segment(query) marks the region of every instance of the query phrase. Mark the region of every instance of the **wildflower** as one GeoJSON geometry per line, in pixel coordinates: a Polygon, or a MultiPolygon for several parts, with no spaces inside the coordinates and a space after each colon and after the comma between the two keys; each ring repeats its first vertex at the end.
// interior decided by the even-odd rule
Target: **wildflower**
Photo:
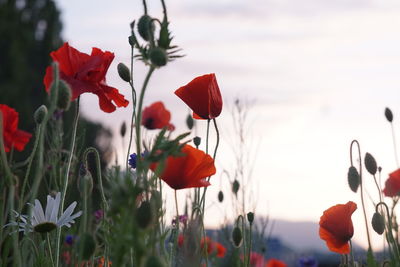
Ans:
{"type": "Polygon", "coordinates": [[[44,213],[43,209],[41,204],[39,200],[35,199],[35,205],[34,203],[32,214],[30,218],[28,218],[28,215],[21,215],[14,211],[16,218],[21,220],[18,222],[11,222],[5,226],[19,226],[19,231],[28,232],[33,232],[31,231],[42,233],[50,232],[56,228],[64,226],[71,227],[71,224],[75,222],[74,219],[78,217],[82,214],[82,210],[78,212],[73,215],[72,214],[78,202],[73,202],[62,214],[58,219],[58,212],[59,210],[61,193],[59,191],[54,198],[49,195],[47,197],[47,205],[44,213]]]}
{"type": "MultiPolygon", "coordinates": [[[[186,224],[187,220],[188,220],[188,216],[186,215],[180,215],[179,218],[179,223],[186,224]]],[[[176,225],[177,221],[176,223],[176,219],[173,219],[172,221],[172,225],[176,225]]]]}
{"type": "Polygon", "coordinates": [[[165,127],[172,127],[170,123],[171,116],[170,112],[166,109],[165,108],[164,104],[160,101],[158,101],[147,107],[143,109],[142,118],[142,125],[146,128],[150,130],[155,129],[161,129],[165,127]]]}
{"type": "Polygon", "coordinates": [[[5,152],[10,152],[12,148],[14,148],[19,151],[22,151],[27,143],[28,143],[32,135],[30,133],[17,129],[18,125],[19,117],[17,112],[12,108],[4,104],[0,104],[0,111],[2,114],[3,128],[3,132],[2,130],[4,144],[5,152]]]}
{"type": "Polygon", "coordinates": [[[213,255],[215,254],[217,258],[222,258],[225,256],[226,252],[226,248],[221,244],[212,240],[208,237],[205,237],[205,238],[201,240],[201,244],[200,245],[203,250],[204,247],[206,243],[207,247],[207,254],[209,255],[213,255]]]}
{"type": "Polygon", "coordinates": [[[316,259],[312,257],[301,257],[298,261],[299,267],[317,267],[318,265],[318,263],[316,259]]]}
{"type": "Polygon", "coordinates": [[[287,265],[282,261],[275,259],[270,259],[265,266],[266,267],[287,267],[287,265]]]}
{"type": "Polygon", "coordinates": [[[97,223],[99,221],[104,217],[104,211],[102,209],[98,209],[100,210],[96,210],[94,213],[94,215],[97,223]]]}
{"type": "Polygon", "coordinates": [[[68,266],[71,262],[71,253],[68,251],[64,251],[62,254],[62,258],[64,263],[68,266]]]}
{"type": "Polygon", "coordinates": [[[70,246],[72,246],[74,244],[76,237],[73,235],[67,235],[65,239],[65,243],[70,246]]]}
{"type": "Polygon", "coordinates": [[[350,251],[349,241],[352,237],[354,232],[351,216],[357,208],[357,206],[354,202],[350,201],[346,204],[339,204],[332,207],[326,210],[321,217],[319,223],[320,227],[319,232],[320,238],[326,241],[328,248],[333,252],[344,254],[348,254],[350,251]]]}
{"type": "MultiPolygon", "coordinates": [[[[181,152],[185,155],[181,156],[169,156],[165,163],[165,167],[159,177],[166,182],[170,187],[176,190],[180,189],[196,187],[204,187],[210,185],[210,183],[204,179],[216,173],[213,159],[202,151],[187,144],[183,146],[181,152]]],[[[149,166],[154,172],[157,168],[158,164],[154,163],[149,166]]]]}
{"type": "MultiPolygon", "coordinates": [[[[137,155],[138,154],[135,153],[131,154],[129,159],[128,162],[129,166],[134,169],[136,169],[137,165],[137,155]]],[[[146,149],[142,154],[141,152],[141,157],[144,157],[148,155],[148,151],[146,149]]]]}
{"type": "MultiPolygon", "coordinates": [[[[98,267],[103,267],[107,266],[105,264],[105,258],[103,257],[102,256],[99,260],[98,267]]],[[[110,261],[108,261],[107,267],[108,267],[112,266],[112,262],[110,261]]]]}
{"type": "MultiPolygon", "coordinates": [[[[250,266],[253,267],[264,267],[265,263],[265,260],[263,255],[255,252],[251,252],[250,255],[250,266]]],[[[245,258],[244,255],[241,255],[241,259],[243,262],[245,258]]]]}
{"type": "Polygon", "coordinates": [[[222,110],[222,99],[219,87],[217,83],[216,77],[214,73],[205,75],[196,78],[186,85],[181,87],[175,91],[175,94],[185,102],[193,111],[193,118],[198,119],[211,119],[215,118],[219,116],[222,110]]]}
{"type": "Polygon", "coordinates": [[[397,170],[389,174],[389,178],[386,180],[385,185],[383,192],[387,197],[393,197],[398,195],[400,191],[400,169],[397,169],[397,170]]]}
{"type": "MultiPolygon", "coordinates": [[[[110,65],[114,58],[114,54],[108,51],[104,52],[98,48],[92,48],[91,56],[81,52],[72,47],[68,43],[64,43],[57,51],[53,51],[50,55],[54,61],[59,62],[60,73],[60,77],[69,84],[72,90],[72,96],[71,100],[74,100],[82,94],[89,92],[95,94],[99,97],[99,107],[105,112],[109,113],[115,111],[116,107],[126,107],[129,102],[119,93],[117,89],[106,85],[106,81],[105,76],[110,65]]],[[[49,92],[53,77],[53,71],[50,65],[46,70],[44,81],[46,91],[49,92]]]]}

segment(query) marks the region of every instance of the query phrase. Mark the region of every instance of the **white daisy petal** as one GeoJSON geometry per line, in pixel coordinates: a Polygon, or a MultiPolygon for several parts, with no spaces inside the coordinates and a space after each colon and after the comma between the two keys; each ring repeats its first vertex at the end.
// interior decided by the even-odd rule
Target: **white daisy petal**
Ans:
{"type": "Polygon", "coordinates": [[[42,206],[39,200],[35,199],[34,213],[33,213],[36,218],[39,222],[43,222],[45,221],[45,217],[42,206]]]}
{"type": "Polygon", "coordinates": [[[45,213],[45,217],[46,221],[50,221],[50,218],[53,207],[53,199],[49,194],[47,197],[47,203],[45,213]]]}
{"type": "Polygon", "coordinates": [[[56,195],[54,202],[54,204],[52,212],[50,217],[50,221],[56,224],[57,224],[57,218],[59,210],[60,202],[61,193],[59,191],[56,195]]]}

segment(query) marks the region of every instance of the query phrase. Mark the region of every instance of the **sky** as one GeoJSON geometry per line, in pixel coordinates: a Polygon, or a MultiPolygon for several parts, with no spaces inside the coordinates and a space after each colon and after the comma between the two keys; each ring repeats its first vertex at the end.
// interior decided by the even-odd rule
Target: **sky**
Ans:
{"type": "MultiPolygon", "coordinates": [[[[248,209],[254,209],[257,214],[290,221],[318,221],[324,210],[336,204],[352,201],[357,203],[358,209],[354,214],[355,241],[366,246],[365,231],[359,194],[352,193],[347,185],[347,170],[350,165],[349,146],[352,139],[359,139],[363,159],[365,152],[370,152],[382,167],[382,184],[397,167],[394,157],[390,125],[384,118],[384,107],[390,107],[394,114],[394,133],[400,133],[397,117],[400,112],[400,47],[400,2],[391,0],[302,0],[256,0],[184,1],[172,0],[166,2],[175,43],[181,47],[186,56],[156,71],[151,81],[145,99],[145,106],[161,99],[172,114],[172,122],[177,126],[176,133],[186,132],[184,121],[189,109],[172,92],[201,74],[215,73],[224,99],[224,109],[218,120],[222,138],[217,158],[217,174],[212,178],[208,193],[210,198],[206,224],[216,226],[224,220],[223,212],[230,203],[218,204],[215,197],[220,189],[229,194],[229,178],[223,170],[232,172],[236,167],[232,151],[238,147],[234,130],[233,103],[236,98],[246,105],[248,114],[246,126],[245,150],[246,170],[251,171],[251,181],[244,184],[251,198],[247,205],[248,209]]],[[[89,53],[92,46],[115,52],[115,59],[108,72],[107,81],[130,100],[129,87],[117,76],[116,67],[119,62],[130,63],[130,48],[127,40],[130,22],[139,18],[142,13],[141,1],[123,0],[112,2],[101,0],[57,0],[64,25],[63,37],[79,50],[89,53]]],[[[95,96],[87,94],[83,96],[81,108],[86,116],[111,128],[117,137],[121,122],[130,120],[131,107],[121,109],[111,114],[101,113],[95,96]]],[[[135,62],[134,78],[137,88],[142,84],[146,69],[141,62],[135,62]]],[[[378,194],[371,177],[364,172],[367,192],[377,202],[378,194]]],[[[160,2],[148,0],[150,16],[161,17],[160,2]]],[[[122,140],[117,138],[113,141],[122,161],[122,140]]],[[[380,247],[383,241],[376,234],[372,234],[376,249],[380,247]]],[[[197,133],[205,137],[205,124],[199,122],[197,133]]],[[[368,216],[372,217],[373,207],[369,203],[368,216]]],[[[185,192],[178,192],[182,201],[185,192]]]]}

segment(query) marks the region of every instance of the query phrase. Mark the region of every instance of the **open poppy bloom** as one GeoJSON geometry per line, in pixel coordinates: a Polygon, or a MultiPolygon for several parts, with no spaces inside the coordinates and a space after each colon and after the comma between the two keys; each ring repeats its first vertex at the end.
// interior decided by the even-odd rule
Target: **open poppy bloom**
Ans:
{"type": "Polygon", "coordinates": [[[0,104],[0,112],[2,113],[3,123],[3,136],[5,152],[10,152],[13,147],[18,151],[22,151],[27,143],[28,143],[32,135],[30,133],[17,129],[19,120],[19,116],[17,112],[12,108],[4,104],[0,104]]]}
{"type": "Polygon", "coordinates": [[[386,180],[385,185],[383,192],[387,197],[392,197],[397,196],[400,192],[400,169],[397,170],[389,174],[389,178],[386,180]]]}
{"type": "MultiPolygon", "coordinates": [[[[211,184],[204,179],[216,173],[216,169],[214,165],[214,160],[208,155],[202,151],[187,144],[183,146],[181,152],[185,155],[181,156],[169,156],[166,160],[164,169],[160,175],[160,178],[168,184],[172,188],[176,190],[180,189],[196,187],[205,187],[211,184]]],[[[156,162],[150,165],[151,170],[155,171],[158,165],[156,162]]]]}
{"type": "Polygon", "coordinates": [[[282,261],[275,259],[270,259],[265,266],[266,267],[287,267],[287,265],[282,261]]]}
{"type": "Polygon", "coordinates": [[[169,111],[165,108],[164,104],[160,101],[158,101],[147,107],[143,109],[142,116],[142,125],[146,128],[150,130],[155,129],[161,129],[167,126],[169,130],[172,125],[173,124],[170,124],[171,115],[169,111]]]}
{"type": "Polygon", "coordinates": [[[333,252],[342,254],[346,254],[350,253],[350,249],[349,242],[352,237],[354,233],[353,224],[351,218],[353,212],[357,209],[357,205],[354,202],[350,201],[345,204],[339,204],[332,207],[326,210],[321,217],[319,223],[320,227],[319,232],[320,238],[326,241],[328,248],[333,252]]]}
{"type": "Polygon", "coordinates": [[[201,248],[204,248],[205,242],[207,245],[207,254],[210,255],[216,255],[216,257],[222,258],[224,257],[226,253],[226,249],[221,243],[211,240],[211,238],[207,237],[204,238],[206,239],[201,240],[201,248]]]}
{"type": "MultiPolygon", "coordinates": [[[[108,51],[104,52],[97,48],[92,48],[91,56],[81,52],[72,47],[67,43],[63,43],[65,44],[56,51],[51,52],[50,56],[51,56],[53,60],[59,63],[60,74],[60,78],[65,81],[70,85],[72,92],[72,100],[74,100],[83,93],[89,92],[95,94],[99,97],[99,105],[102,110],[109,113],[115,111],[116,107],[126,107],[129,102],[119,93],[117,89],[106,85],[106,81],[105,76],[110,65],[114,58],[114,54],[108,51]]],[[[53,77],[53,71],[51,66],[47,67],[44,79],[44,83],[46,91],[49,92],[53,77]]]]}
{"type": "Polygon", "coordinates": [[[193,111],[193,117],[196,119],[213,119],[219,116],[222,110],[222,99],[219,87],[217,83],[216,77],[214,73],[205,75],[196,78],[186,85],[181,87],[175,91],[175,94],[185,102],[193,111]]]}

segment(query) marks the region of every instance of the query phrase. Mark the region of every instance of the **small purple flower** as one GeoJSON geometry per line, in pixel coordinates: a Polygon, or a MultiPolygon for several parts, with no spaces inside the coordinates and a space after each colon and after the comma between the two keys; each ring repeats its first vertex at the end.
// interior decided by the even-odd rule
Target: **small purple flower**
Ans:
{"type": "MultiPolygon", "coordinates": [[[[130,155],[130,159],[128,160],[128,164],[129,164],[131,168],[136,169],[137,165],[137,155],[138,154],[134,153],[130,155]]],[[[146,149],[142,154],[141,152],[141,157],[144,157],[148,155],[148,151],[146,149]]]]}
{"type": "MultiPolygon", "coordinates": [[[[179,222],[183,224],[187,224],[186,223],[188,219],[188,216],[186,215],[180,215],[179,218],[179,222]]],[[[172,225],[176,225],[176,219],[173,219],[172,221],[172,225]]]]}
{"type": "Polygon", "coordinates": [[[318,267],[318,263],[316,259],[312,257],[301,257],[298,261],[298,266],[301,267],[318,267]]]}
{"type": "Polygon", "coordinates": [[[71,246],[73,245],[76,238],[74,235],[67,235],[65,239],[65,243],[70,246],[71,246]]]}
{"type": "Polygon", "coordinates": [[[95,218],[98,223],[101,219],[102,219],[104,215],[104,211],[100,209],[98,211],[97,209],[94,213],[95,218]]]}

